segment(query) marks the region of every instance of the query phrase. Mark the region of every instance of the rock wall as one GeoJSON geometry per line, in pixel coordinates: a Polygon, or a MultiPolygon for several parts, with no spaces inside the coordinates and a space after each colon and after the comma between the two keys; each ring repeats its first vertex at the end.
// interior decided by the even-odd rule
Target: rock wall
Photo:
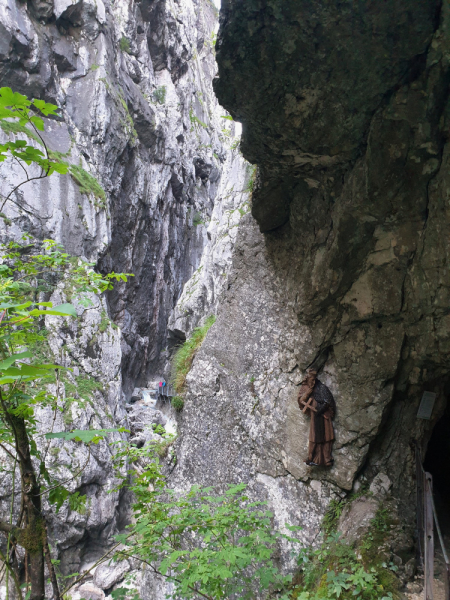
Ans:
{"type": "Polygon", "coordinates": [[[208,240],[198,268],[184,286],[183,292],[170,316],[168,326],[175,344],[186,337],[199,322],[210,314],[216,314],[220,301],[227,286],[227,276],[231,266],[233,253],[241,218],[250,211],[250,191],[254,175],[254,167],[242,159],[239,151],[235,149],[225,162],[215,204],[209,223],[206,223],[208,240]]]}
{"type": "MultiPolygon", "coordinates": [[[[98,179],[106,194],[81,187],[69,176],[55,176],[42,184],[29,184],[16,195],[20,207],[9,205],[6,214],[13,221],[4,234],[14,236],[22,229],[61,241],[69,252],[97,261],[102,269],[131,272],[136,276],[125,286],[119,287],[109,298],[110,312],[122,330],[124,388],[128,397],[136,383],[144,385],[162,364],[161,351],[165,348],[168,316],[188,279],[197,268],[207,239],[205,223],[210,218],[234,126],[227,120],[212,91],[211,82],[216,70],[213,50],[217,11],[209,0],[160,1],[139,3],[68,2],[22,4],[13,0],[4,0],[0,6],[0,22],[3,29],[0,68],[1,82],[32,97],[41,97],[62,107],[61,120],[49,122],[47,138],[53,150],[66,154],[68,162],[83,167],[98,179]]],[[[2,169],[4,192],[22,175],[17,169],[13,173],[2,169]]]]}
{"type": "MultiPolygon", "coordinates": [[[[224,300],[188,378],[189,390],[184,411],[178,463],[172,478],[182,486],[194,481],[208,483],[246,481],[256,496],[268,498],[278,522],[304,526],[302,537],[311,543],[330,498],[348,493],[381,472],[389,477],[409,533],[414,525],[414,439],[425,449],[432,427],[445,408],[448,391],[449,328],[448,241],[448,202],[449,12],[446,3],[398,0],[388,3],[324,3],[254,0],[247,2],[223,1],[217,51],[219,78],[214,85],[219,99],[243,128],[242,152],[249,161],[258,163],[258,177],[252,199],[252,215],[246,215],[240,226],[224,300]],[[296,405],[297,388],[308,365],[320,368],[319,378],[330,387],[337,401],[335,465],[329,470],[306,467],[309,422],[296,405]],[[437,392],[437,402],[430,423],[415,417],[424,390],[437,392]]],[[[410,551],[413,543],[411,536],[400,542],[410,551]]]]}
{"type": "MultiPolygon", "coordinates": [[[[80,320],[70,324],[56,318],[45,324],[49,333],[46,351],[74,370],[64,385],[54,386],[66,408],[56,421],[44,411],[40,416],[43,430],[130,425],[134,436],[142,433],[142,423],[126,404],[136,386],[146,388],[164,370],[169,353],[167,322],[187,280],[197,271],[211,238],[219,248],[205,268],[213,279],[204,309],[216,306],[235,230],[228,241],[227,225],[234,228],[244,208],[249,172],[241,156],[230,146],[236,146],[234,126],[218,104],[211,85],[216,69],[214,50],[217,10],[209,0],[146,0],[142,2],[71,0],[0,0],[0,85],[61,106],[60,118],[46,121],[45,139],[49,147],[76,168],[72,174],[27,183],[13,195],[13,202],[5,204],[0,226],[1,240],[18,239],[27,231],[38,239],[52,238],[63,244],[67,251],[90,261],[101,270],[133,273],[127,284],[120,284],[105,298],[92,297],[91,307],[77,306],[80,320]],[[219,224],[211,235],[211,222],[219,224]]],[[[70,486],[88,496],[88,508],[84,515],[71,511],[65,504],[57,516],[48,509],[51,541],[55,558],[60,558],[62,574],[74,573],[91,565],[105,550],[114,535],[126,522],[130,500],[112,491],[115,483],[110,447],[104,442],[89,454],[78,443],[55,440],[49,449],[49,460],[63,480],[88,461],[85,469],[70,486]]],[[[6,161],[0,168],[0,192],[5,195],[24,178],[20,166],[6,161]]],[[[93,589],[80,592],[83,598],[113,586],[117,572],[98,574],[93,589]]],[[[2,483],[1,511],[8,513],[10,480],[2,483]]],[[[64,300],[62,288],[55,291],[55,301],[64,300]]],[[[130,566],[121,566],[119,580],[130,566]]],[[[0,130],[2,141],[8,135],[0,130]]]]}
{"type": "MultiPolygon", "coordinates": [[[[50,349],[79,370],[73,377],[93,375],[100,386],[89,395],[101,409],[72,415],[74,425],[126,423],[124,403],[136,386],[145,388],[167,365],[171,347],[211,312],[219,314],[190,371],[171,481],[175,487],[245,481],[254,497],[269,500],[277,524],[303,525],[301,538],[313,543],[330,498],[341,497],[381,472],[410,528],[414,493],[412,440],[425,447],[433,426],[446,404],[450,339],[448,268],[448,113],[450,39],[448,6],[438,0],[349,3],[312,3],[305,0],[223,0],[217,52],[220,74],[215,86],[220,101],[243,126],[242,153],[259,167],[248,214],[251,170],[229,146],[235,132],[213,95],[215,10],[209,0],[143,0],[139,3],[50,0],[0,0],[0,83],[62,106],[61,118],[47,122],[49,144],[72,163],[97,177],[105,192],[68,175],[26,185],[4,209],[7,219],[0,222],[2,239],[17,238],[24,231],[61,241],[70,252],[95,262],[101,269],[130,272],[136,276],[86,311],[80,307],[81,322],[72,331],[50,322],[50,349]],[[309,365],[314,365],[337,399],[335,465],[327,471],[305,466],[309,423],[296,406],[296,389],[309,365]],[[439,395],[431,423],[415,419],[423,390],[435,391],[439,395]],[[121,330],[121,336],[106,319],[107,311],[121,330]]],[[[90,564],[120,526],[127,507],[126,499],[102,494],[113,485],[110,457],[99,452],[75,488],[86,489],[96,508],[81,518],[66,511],[51,525],[59,554],[67,557],[66,572],[90,564]]],[[[1,193],[7,192],[22,175],[13,164],[0,171],[1,193]]],[[[160,599],[167,589],[143,573],[144,597],[160,599]]],[[[109,589],[113,575],[106,571],[94,581],[96,588],[109,589]]],[[[66,467],[84,456],[67,456],[66,467]]]]}

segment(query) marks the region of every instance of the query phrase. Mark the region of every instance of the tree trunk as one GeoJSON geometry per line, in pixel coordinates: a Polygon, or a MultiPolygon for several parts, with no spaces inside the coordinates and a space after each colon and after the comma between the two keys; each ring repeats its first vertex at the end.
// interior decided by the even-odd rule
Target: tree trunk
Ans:
{"type": "Polygon", "coordinates": [[[7,417],[13,430],[16,443],[16,450],[19,461],[21,476],[21,489],[23,497],[24,514],[26,526],[20,533],[19,544],[26,550],[28,567],[28,577],[31,588],[30,600],[45,600],[44,553],[45,523],[42,514],[40,487],[37,481],[35,470],[31,459],[30,444],[26,429],[26,424],[23,418],[17,417],[9,413],[7,417]]]}

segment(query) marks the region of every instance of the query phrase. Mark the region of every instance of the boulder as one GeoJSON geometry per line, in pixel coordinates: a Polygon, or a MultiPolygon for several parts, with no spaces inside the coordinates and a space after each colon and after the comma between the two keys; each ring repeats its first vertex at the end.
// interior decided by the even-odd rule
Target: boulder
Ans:
{"type": "Polygon", "coordinates": [[[98,587],[91,582],[87,582],[80,586],[73,596],[75,600],[81,599],[88,600],[105,600],[105,594],[102,589],[98,587]]]}
{"type": "Polygon", "coordinates": [[[379,473],[373,480],[371,484],[369,489],[372,494],[377,497],[381,498],[386,496],[389,492],[392,486],[392,482],[387,475],[383,473],[379,473]]]}
{"type": "Polygon", "coordinates": [[[368,531],[379,507],[379,503],[376,499],[369,497],[362,497],[355,500],[346,506],[339,520],[338,527],[338,531],[341,532],[346,541],[350,543],[361,540],[368,531]]]}
{"type": "Polygon", "coordinates": [[[127,560],[122,562],[110,564],[102,564],[97,567],[94,576],[94,584],[103,590],[109,590],[114,585],[123,579],[125,575],[130,569],[130,565],[127,560]]]}

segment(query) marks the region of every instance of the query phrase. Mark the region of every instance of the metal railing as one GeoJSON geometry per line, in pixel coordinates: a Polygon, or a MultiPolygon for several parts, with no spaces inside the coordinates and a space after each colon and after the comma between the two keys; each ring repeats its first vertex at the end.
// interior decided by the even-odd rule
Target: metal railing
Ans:
{"type": "Polygon", "coordinates": [[[166,398],[170,398],[175,396],[176,395],[171,385],[166,384],[165,386],[160,386],[154,390],[157,396],[160,396],[166,398]]]}
{"type": "Polygon", "coordinates": [[[434,527],[435,525],[439,540],[445,564],[445,573],[444,577],[445,589],[445,600],[450,600],[450,565],[436,511],[433,495],[433,482],[432,475],[424,470],[421,450],[417,442],[415,447],[416,455],[416,479],[417,501],[417,561],[419,566],[423,569],[424,577],[424,600],[433,600],[434,560],[434,527]]]}

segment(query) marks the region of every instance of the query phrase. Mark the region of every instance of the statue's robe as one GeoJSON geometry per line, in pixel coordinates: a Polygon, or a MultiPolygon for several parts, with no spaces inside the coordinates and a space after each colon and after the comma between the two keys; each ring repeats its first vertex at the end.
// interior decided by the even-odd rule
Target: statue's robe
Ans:
{"type": "Polygon", "coordinates": [[[302,383],[299,392],[299,399],[309,392],[313,399],[312,405],[316,410],[309,410],[311,420],[309,438],[309,451],[306,463],[311,463],[318,466],[332,466],[333,462],[332,453],[332,446],[334,439],[334,431],[332,420],[335,415],[335,402],[332,394],[329,388],[316,379],[309,378],[302,383]]]}

